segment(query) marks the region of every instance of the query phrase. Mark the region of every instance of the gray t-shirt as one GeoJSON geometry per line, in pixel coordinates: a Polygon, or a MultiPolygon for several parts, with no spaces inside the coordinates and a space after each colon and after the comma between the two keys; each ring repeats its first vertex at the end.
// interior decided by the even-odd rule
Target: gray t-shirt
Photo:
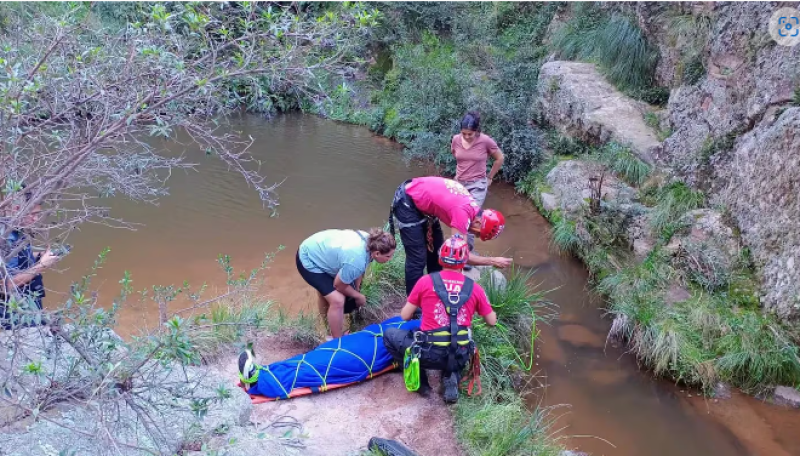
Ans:
{"type": "Polygon", "coordinates": [[[360,231],[361,235],[353,230],[328,229],[314,234],[301,243],[299,250],[299,256],[302,264],[308,271],[318,273],[325,273],[333,277],[339,274],[343,283],[351,284],[364,273],[371,259],[367,250],[366,241],[367,233],[360,231]]]}

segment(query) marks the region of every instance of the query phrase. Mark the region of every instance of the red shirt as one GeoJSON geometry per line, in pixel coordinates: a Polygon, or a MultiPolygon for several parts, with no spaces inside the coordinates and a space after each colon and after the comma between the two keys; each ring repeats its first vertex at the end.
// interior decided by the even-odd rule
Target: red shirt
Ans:
{"type": "Polygon", "coordinates": [[[437,217],[444,224],[459,231],[464,235],[468,234],[469,227],[477,214],[478,205],[471,196],[468,190],[461,184],[453,180],[435,176],[415,178],[406,186],[406,193],[423,214],[437,217]]]}
{"type": "MultiPolygon", "coordinates": [[[[421,330],[430,330],[449,325],[449,317],[444,305],[439,298],[434,289],[432,280],[429,274],[425,274],[415,285],[408,298],[408,302],[422,309],[421,330]]],[[[459,310],[457,317],[458,324],[462,326],[471,326],[472,317],[475,312],[484,317],[493,311],[483,288],[475,281],[471,297],[459,310]]],[[[453,292],[460,291],[465,281],[465,276],[459,272],[445,269],[440,274],[447,290],[453,292]]]]}
{"type": "Polygon", "coordinates": [[[457,165],[456,176],[456,180],[460,182],[467,183],[477,181],[487,177],[487,163],[488,159],[491,155],[492,150],[499,149],[497,143],[488,135],[480,133],[467,148],[463,147],[461,134],[454,135],[451,142],[451,151],[456,159],[457,165]]]}

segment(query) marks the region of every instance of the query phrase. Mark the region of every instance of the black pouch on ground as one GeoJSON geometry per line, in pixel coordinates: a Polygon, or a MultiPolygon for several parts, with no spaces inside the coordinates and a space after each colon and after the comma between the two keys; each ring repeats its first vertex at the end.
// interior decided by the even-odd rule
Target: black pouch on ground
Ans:
{"type": "Polygon", "coordinates": [[[368,444],[368,449],[382,455],[391,456],[420,456],[401,443],[394,440],[372,437],[368,444]]]}

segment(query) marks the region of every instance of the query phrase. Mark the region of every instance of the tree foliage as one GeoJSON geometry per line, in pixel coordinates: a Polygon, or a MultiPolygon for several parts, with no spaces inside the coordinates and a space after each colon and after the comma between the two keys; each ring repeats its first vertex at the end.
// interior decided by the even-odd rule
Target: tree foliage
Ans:
{"type": "Polygon", "coordinates": [[[32,241],[48,242],[89,221],[127,227],[129,222],[111,217],[102,199],[117,194],[152,204],[168,193],[167,180],[171,172],[193,166],[186,159],[167,153],[165,142],[182,142],[190,149],[219,157],[247,181],[269,210],[278,207],[276,188],[262,173],[261,163],[247,153],[253,140],[236,135],[226,124],[226,117],[241,108],[265,112],[281,109],[304,97],[320,96],[319,74],[347,74],[360,62],[359,50],[377,22],[377,13],[363,4],[350,2],[329,6],[243,2],[204,3],[192,2],[127,5],[118,15],[86,3],[4,6],[0,11],[0,187],[0,289],[20,326],[2,332],[2,346],[8,357],[0,360],[0,403],[4,417],[31,417],[104,443],[108,452],[135,451],[157,454],[174,454],[174,431],[185,432],[217,402],[231,397],[229,389],[209,390],[199,371],[192,371],[218,344],[236,342],[245,330],[265,327],[270,304],[253,300],[253,282],[264,265],[237,278],[227,257],[219,258],[228,278],[228,289],[220,296],[201,300],[203,288],[156,286],[141,297],[158,305],[160,326],[124,342],[113,333],[119,308],[130,303],[133,292],[128,274],[121,280],[122,292],[113,302],[101,303],[88,284],[93,273],[74,285],[65,302],[51,302],[45,310],[34,309],[17,290],[9,287],[7,261],[32,241]],[[79,404],[93,416],[74,424],[49,414],[48,410],[65,401],[79,404]],[[4,241],[12,230],[24,232],[23,242],[11,247],[4,241]],[[182,296],[191,306],[176,312],[172,305],[182,296]],[[43,321],[49,324],[34,329],[21,326],[43,321]],[[40,217],[30,217],[39,204],[43,210],[40,217]],[[98,426],[90,430],[84,426],[90,421],[98,426]]]}
{"type": "Polygon", "coordinates": [[[22,220],[31,206],[47,202],[44,216],[53,218],[58,228],[69,229],[90,218],[111,221],[97,199],[119,193],[132,199],[152,202],[166,193],[166,177],[173,169],[191,166],[184,159],[165,156],[159,138],[170,140],[180,137],[209,154],[213,154],[241,173],[269,208],[277,206],[276,187],[259,174],[258,163],[246,152],[251,142],[226,131],[223,116],[244,104],[251,107],[268,105],[276,92],[301,96],[315,91],[315,71],[342,71],[355,62],[356,37],[366,31],[374,19],[359,4],[315,17],[294,13],[290,7],[263,6],[247,2],[238,5],[190,3],[152,6],[147,15],[119,30],[102,28],[82,5],[61,16],[38,14],[31,18],[12,17],[0,44],[0,139],[0,183],[2,187],[1,211],[6,212],[17,201],[23,182],[34,199],[13,215],[5,214],[0,225],[40,233],[54,226],[29,226],[22,220]]]}

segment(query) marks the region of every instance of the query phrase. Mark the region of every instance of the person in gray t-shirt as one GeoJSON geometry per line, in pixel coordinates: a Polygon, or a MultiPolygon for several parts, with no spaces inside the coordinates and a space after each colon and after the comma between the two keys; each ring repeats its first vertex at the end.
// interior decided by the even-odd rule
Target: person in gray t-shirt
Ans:
{"type": "Polygon", "coordinates": [[[317,291],[320,315],[327,318],[332,338],[341,337],[343,332],[343,317],[346,301],[353,301],[356,307],[360,307],[366,304],[366,298],[360,291],[361,281],[368,265],[373,260],[383,264],[391,259],[396,248],[395,238],[389,233],[374,227],[369,233],[364,231],[331,229],[318,232],[303,241],[297,250],[296,261],[298,271],[305,281],[317,291]]]}

